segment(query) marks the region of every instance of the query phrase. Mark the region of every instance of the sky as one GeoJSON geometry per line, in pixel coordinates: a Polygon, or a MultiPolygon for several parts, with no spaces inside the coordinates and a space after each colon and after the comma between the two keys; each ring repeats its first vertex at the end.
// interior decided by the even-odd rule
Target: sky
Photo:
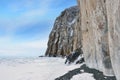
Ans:
{"type": "Polygon", "coordinates": [[[44,55],[47,47],[47,45],[49,34],[52,29],[54,22],[54,21],[58,15],[59,16],[61,12],[62,11],[66,8],[68,8],[77,4],[76,1],[77,0],[68,0],[70,1],[62,0],[0,0],[0,56],[35,56],[44,55]]]}

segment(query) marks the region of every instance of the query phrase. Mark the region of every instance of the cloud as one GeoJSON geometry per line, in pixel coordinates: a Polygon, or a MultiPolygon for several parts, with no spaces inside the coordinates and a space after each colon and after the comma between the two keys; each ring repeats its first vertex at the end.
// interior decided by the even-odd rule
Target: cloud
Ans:
{"type": "Polygon", "coordinates": [[[30,41],[24,42],[26,41],[22,42],[18,42],[20,43],[12,41],[10,38],[6,37],[0,39],[0,45],[1,43],[0,48],[0,55],[5,55],[10,56],[8,55],[15,56],[21,56],[19,55],[23,56],[27,55],[26,54],[30,56],[31,55],[37,56],[38,54],[38,56],[45,53],[46,48],[47,46],[47,42],[46,44],[47,40],[48,39],[40,40],[36,40],[30,41]]]}
{"type": "Polygon", "coordinates": [[[8,8],[12,10],[13,11],[17,11],[25,9],[29,9],[39,7],[37,8],[44,9],[42,8],[46,9],[44,8],[49,8],[49,7],[52,3],[52,2],[56,0],[41,0],[43,1],[37,0],[23,0],[17,1],[19,0],[14,0],[9,3],[11,4],[8,4],[8,8]]]}
{"type": "Polygon", "coordinates": [[[24,46],[24,50],[26,48],[30,49],[28,48],[35,49],[46,48],[47,46],[46,42],[48,41],[46,40],[33,40],[35,41],[24,42],[19,44],[19,46],[23,48],[24,46]]]}
{"type": "Polygon", "coordinates": [[[6,13],[7,17],[9,15],[12,17],[1,18],[0,21],[0,27],[4,28],[6,31],[6,33],[10,35],[10,34],[14,34],[14,32],[15,30],[20,28],[21,27],[30,27],[25,25],[31,25],[39,21],[39,22],[45,19],[45,16],[51,8],[50,6],[54,0],[41,0],[43,1],[37,0],[20,0],[22,1],[18,1],[9,3],[8,8],[9,6],[9,12],[11,13],[6,13]],[[14,12],[15,11],[17,12],[14,12]],[[14,14],[16,15],[13,15],[14,14]],[[15,16],[17,17],[14,17],[15,16]]]}
{"type": "MultiPolygon", "coordinates": [[[[6,11],[4,15],[5,16],[0,19],[0,29],[5,30],[6,35],[2,36],[0,36],[0,55],[9,55],[13,56],[26,55],[37,55],[44,54],[47,46],[47,41],[46,37],[41,38],[41,39],[39,38],[40,34],[37,33],[35,37],[35,34],[33,37],[28,36],[32,39],[28,40],[24,40],[24,39],[21,41],[15,38],[19,35],[15,35],[17,30],[23,30],[27,28],[28,28],[32,27],[28,25],[33,25],[37,23],[42,22],[42,24],[44,20],[47,21],[45,17],[51,7],[50,6],[54,0],[41,0],[43,1],[37,0],[22,0],[17,2],[13,1],[14,2],[7,2],[9,3],[8,8],[3,11],[6,11]],[[8,12],[10,13],[7,13],[8,12]]],[[[42,26],[38,25],[40,27],[44,27],[46,26],[42,26]]],[[[43,34],[42,32],[41,34],[43,34]]]]}

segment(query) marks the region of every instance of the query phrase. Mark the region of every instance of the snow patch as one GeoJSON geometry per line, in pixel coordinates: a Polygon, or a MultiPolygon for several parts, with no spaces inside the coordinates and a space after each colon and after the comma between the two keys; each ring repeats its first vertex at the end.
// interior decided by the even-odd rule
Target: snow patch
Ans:
{"type": "Polygon", "coordinates": [[[74,77],[70,80],[96,80],[93,78],[93,74],[85,73],[83,73],[78,75],[72,76],[74,77]]]}
{"type": "Polygon", "coordinates": [[[84,70],[79,70],[82,72],[84,72],[84,70]]]}
{"type": "Polygon", "coordinates": [[[71,25],[75,23],[76,22],[76,18],[75,18],[71,21],[73,22],[68,22],[68,25],[71,25]]]}

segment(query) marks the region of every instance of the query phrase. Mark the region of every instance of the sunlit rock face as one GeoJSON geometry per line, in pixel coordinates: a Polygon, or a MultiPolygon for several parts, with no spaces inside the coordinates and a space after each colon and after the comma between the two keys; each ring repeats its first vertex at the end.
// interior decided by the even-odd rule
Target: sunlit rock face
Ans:
{"type": "Polygon", "coordinates": [[[79,27],[81,28],[82,38],[82,48],[84,55],[85,61],[87,65],[88,66],[92,68],[98,69],[98,70],[102,71],[105,75],[112,76],[116,75],[117,80],[120,80],[120,44],[120,8],[120,0],[78,0],[78,2],[80,10],[80,16],[82,17],[78,18],[81,20],[79,27]]]}
{"type": "Polygon", "coordinates": [[[107,13],[108,23],[108,27],[109,33],[108,31],[109,37],[109,44],[110,56],[114,72],[117,78],[117,80],[120,80],[120,0],[106,0],[106,5],[107,13]]]}
{"type": "Polygon", "coordinates": [[[108,39],[108,33],[107,16],[106,9],[104,0],[79,0],[80,8],[81,23],[82,39],[83,50],[86,63],[89,67],[94,68],[101,70],[106,74],[113,75],[113,73],[111,63],[109,50],[108,39]]]}
{"type": "Polygon", "coordinates": [[[81,47],[80,38],[80,26],[79,28],[77,23],[78,19],[79,10],[78,6],[75,6],[64,10],[59,17],[56,18],[58,19],[56,19],[52,30],[49,37],[48,46],[46,53],[46,56],[65,56],[69,54],[74,51],[80,47],[81,47]]]}

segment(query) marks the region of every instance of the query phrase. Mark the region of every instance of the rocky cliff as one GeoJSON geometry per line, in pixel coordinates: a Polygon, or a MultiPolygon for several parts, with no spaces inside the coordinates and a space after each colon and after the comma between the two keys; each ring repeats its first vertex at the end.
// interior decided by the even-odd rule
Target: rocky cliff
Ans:
{"type": "Polygon", "coordinates": [[[82,35],[82,43],[83,47],[82,49],[84,53],[84,58],[85,56],[86,63],[89,67],[98,69],[103,71],[105,73],[103,74],[112,75],[114,74],[112,68],[110,57],[109,47],[108,36],[108,27],[106,8],[104,0],[79,0],[81,12],[80,13],[81,19],[80,17],[81,22],[81,26],[80,24],[82,35]]]}
{"type": "Polygon", "coordinates": [[[79,19],[81,20],[81,25],[78,26],[81,28],[82,38],[82,49],[84,53],[85,63],[86,61],[87,66],[97,69],[101,71],[106,75],[112,76],[115,75],[117,79],[118,80],[120,80],[120,45],[120,25],[120,0],[78,0],[80,11],[80,15],[79,19]]]}
{"type": "Polygon", "coordinates": [[[62,12],[60,16],[56,19],[54,26],[49,38],[48,47],[46,54],[48,56],[64,56],[68,54],[69,54],[77,49],[82,48],[84,55],[86,65],[91,68],[94,68],[103,72],[105,75],[110,76],[116,76],[117,80],[120,80],[120,36],[120,0],[78,0],[78,3],[79,7],[72,7],[62,12]]]}
{"type": "Polygon", "coordinates": [[[78,26],[77,22],[78,18],[79,10],[78,6],[75,6],[64,10],[59,17],[56,18],[58,19],[56,19],[52,30],[49,37],[48,46],[46,53],[46,56],[65,56],[69,54],[77,49],[81,46],[80,39],[81,41],[79,34],[80,36],[80,28],[76,26],[78,26]]]}

